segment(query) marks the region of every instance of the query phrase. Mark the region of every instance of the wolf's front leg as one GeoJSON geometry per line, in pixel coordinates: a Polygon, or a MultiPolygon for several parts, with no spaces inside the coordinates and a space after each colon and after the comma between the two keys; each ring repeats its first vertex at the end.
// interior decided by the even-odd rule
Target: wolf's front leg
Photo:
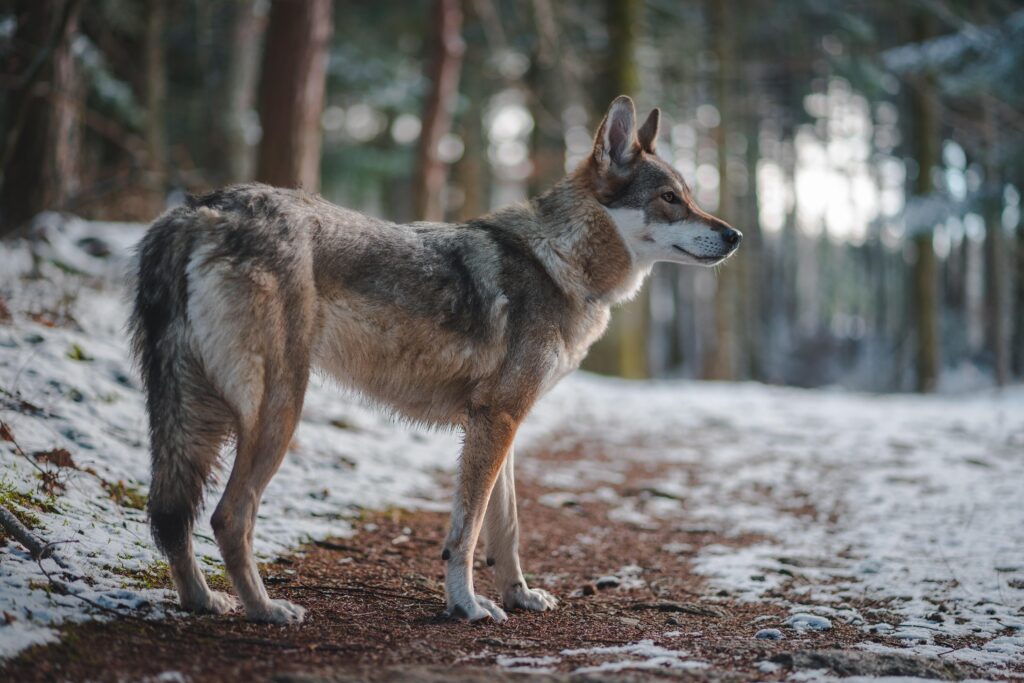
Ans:
{"type": "Polygon", "coordinates": [[[447,615],[474,621],[490,617],[499,623],[507,619],[505,612],[490,600],[475,594],[473,576],[474,550],[480,534],[488,501],[519,422],[507,412],[483,408],[474,411],[466,428],[449,531],[445,542],[442,558],[446,563],[446,585],[447,615]]]}
{"type": "Polygon", "coordinates": [[[514,478],[514,448],[510,448],[492,493],[485,516],[484,531],[487,563],[494,567],[497,586],[500,590],[505,608],[510,609],[517,608],[538,611],[553,609],[557,606],[557,599],[544,589],[529,589],[521,569],[518,550],[519,535],[514,478]]]}

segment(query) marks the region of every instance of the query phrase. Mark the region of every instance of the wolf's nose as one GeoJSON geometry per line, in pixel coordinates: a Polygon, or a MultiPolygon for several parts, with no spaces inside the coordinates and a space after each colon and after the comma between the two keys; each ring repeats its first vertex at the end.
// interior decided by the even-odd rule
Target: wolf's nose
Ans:
{"type": "Polygon", "coordinates": [[[725,228],[721,234],[722,239],[728,244],[734,246],[738,245],[742,238],[742,233],[732,228],[725,228]]]}

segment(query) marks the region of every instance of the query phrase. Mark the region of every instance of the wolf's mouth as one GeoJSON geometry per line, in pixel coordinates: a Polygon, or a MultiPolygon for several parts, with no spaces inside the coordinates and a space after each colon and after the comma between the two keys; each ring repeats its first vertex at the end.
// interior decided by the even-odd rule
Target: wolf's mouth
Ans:
{"type": "Polygon", "coordinates": [[[731,251],[724,254],[713,256],[699,256],[678,245],[672,244],[673,248],[702,263],[713,263],[721,260],[730,255],[731,251]]]}

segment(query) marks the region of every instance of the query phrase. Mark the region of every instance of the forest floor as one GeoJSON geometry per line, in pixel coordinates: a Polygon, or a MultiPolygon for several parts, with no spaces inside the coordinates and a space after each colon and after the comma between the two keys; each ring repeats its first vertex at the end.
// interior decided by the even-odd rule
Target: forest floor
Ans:
{"type": "MultiPolygon", "coordinates": [[[[696,574],[687,558],[709,547],[740,549],[761,540],[755,535],[726,535],[698,527],[681,532],[670,523],[638,526],[608,519],[613,504],[592,499],[554,507],[537,502],[562,492],[527,477],[520,482],[524,559],[532,585],[544,585],[562,599],[558,610],[545,613],[512,612],[506,624],[456,622],[443,618],[443,573],[439,553],[447,519],[444,513],[396,509],[364,515],[352,537],[320,541],[262,567],[271,594],[302,604],[310,611],[299,628],[248,624],[237,614],[220,617],[179,617],[162,620],[123,618],[66,627],[58,643],[32,647],[0,668],[0,678],[15,681],[215,681],[496,680],[505,675],[543,680],[615,680],[669,677],[699,680],[784,680],[801,671],[805,680],[844,676],[901,676],[953,680],[985,677],[984,670],[943,657],[906,656],[889,650],[902,640],[834,619],[793,623],[787,604],[802,602],[800,593],[781,588],[766,603],[740,600],[696,574]],[[884,651],[862,650],[863,645],[879,645],[884,651]],[[581,551],[580,540],[592,538],[598,536],[581,551]]],[[[665,476],[663,464],[630,466],[622,480],[606,485],[621,498],[644,496],[652,481],[665,476]]],[[[848,606],[882,621],[902,621],[884,602],[856,598],[848,606]]],[[[535,466],[577,460],[579,450],[532,453],[535,466]]],[[[984,638],[950,637],[937,639],[949,654],[984,643],[984,638]]],[[[477,566],[478,591],[494,595],[489,569],[477,566]]],[[[1000,671],[999,676],[1024,676],[1021,662],[1000,671]]]]}
{"type": "MultiPolygon", "coordinates": [[[[0,502],[54,548],[63,563],[36,561],[17,542],[0,534],[0,680],[218,681],[227,680],[492,680],[512,676],[622,680],[625,676],[797,681],[894,677],[1024,679],[1024,387],[927,397],[683,381],[628,382],[574,373],[540,400],[515,439],[523,560],[529,583],[555,593],[562,603],[552,613],[512,613],[508,622],[468,624],[444,620],[440,550],[459,441],[457,434],[426,431],[397,423],[315,376],[308,391],[300,425],[261,506],[253,542],[271,593],[308,607],[307,623],[292,628],[248,624],[237,614],[201,618],[180,613],[144,512],[149,476],[145,404],[125,340],[124,271],[142,227],[61,220],[31,255],[25,244],[3,244],[0,256],[0,502]]],[[[208,521],[209,504],[194,533],[197,556],[213,584],[228,589],[208,521]]],[[[478,590],[496,598],[487,567],[479,568],[478,590]]]]}

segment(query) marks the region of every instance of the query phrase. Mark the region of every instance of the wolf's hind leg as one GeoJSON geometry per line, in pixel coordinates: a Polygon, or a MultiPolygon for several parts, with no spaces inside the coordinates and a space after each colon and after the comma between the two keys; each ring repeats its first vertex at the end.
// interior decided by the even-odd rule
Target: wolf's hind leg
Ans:
{"type": "Polygon", "coordinates": [[[212,591],[208,586],[194,555],[191,538],[188,538],[186,547],[167,555],[172,578],[177,589],[182,607],[186,610],[202,614],[225,614],[237,608],[238,602],[232,595],[219,591],[212,591]]]}
{"type": "Polygon", "coordinates": [[[538,611],[554,609],[557,605],[558,600],[544,589],[529,589],[521,569],[518,550],[519,534],[514,477],[514,448],[510,447],[487,506],[484,524],[484,533],[487,563],[494,567],[496,582],[506,609],[524,609],[538,611]]]}
{"type": "Polygon", "coordinates": [[[237,454],[226,488],[211,520],[228,574],[250,620],[271,623],[301,623],[306,609],[285,600],[271,600],[260,577],[252,550],[253,529],[259,504],[264,490],[282,461],[301,411],[305,381],[298,387],[290,387],[285,383],[270,382],[259,413],[259,418],[251,428],[239,434],[237,454]]]}
{"type": "Polygon", "coordinates": [[[196,613],[224,614],[237,607],[237,601],[228,594],[210,590],[194,554],[191,533],[192,519],[201,505],[202,490],[214,466],[224,439],[231,427],[232,418],[225,405],[209,394],[195,375],[185,371],[181,378],[189,394],[188,400],[176,410],[154,416],[154,473],[148,504],[154,534],[167,557],[171,576],[183,608],[196,613]],[[178,420],[169,419],[170,413],[178,420]]]}

